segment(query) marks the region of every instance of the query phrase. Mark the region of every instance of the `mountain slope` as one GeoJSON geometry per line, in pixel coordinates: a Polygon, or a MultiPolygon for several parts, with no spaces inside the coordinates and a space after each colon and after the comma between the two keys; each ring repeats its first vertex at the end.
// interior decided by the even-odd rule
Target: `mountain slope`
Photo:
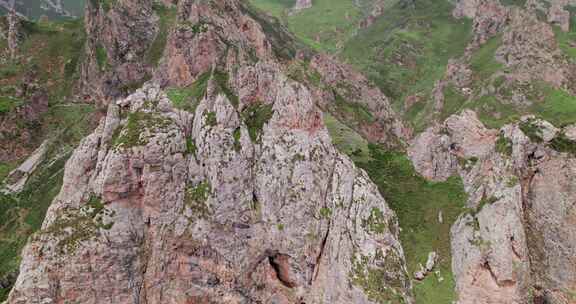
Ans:
{"type": "Polygon", "coordinates": [[[575,1],[502,1],[492,0],[432,1],[343,0],[283,1],[190,0],[172,1],[124,0],[89,2],[86,11],[86,44],[80,22],[13,22],[0,18],[1,80],[0,118],[3,125],[0,176],[5,194],[0,197],[0,218],[10,224],[0,227],[0,299],[11,290],[7,303],[54,302],[169,303],[523,303],[573,303],[576,286],[573,188],[575,147],[575,1]],[[79,138],[90,132],[77,149],[71,153],[79,138]],[[101,121],[92,131],[89,118],[101,121]],[[18,255],[31,234],[20,263],[18,255]]]}
{"type": "MultiPolygon", "coordinates": [[[[278,29],[267,30],[265,21],[254,19],[245,4],[230,0],[182,1],[178,4],[178,18],[167,39],[165,54],[153,76],[158,83],[168,87],[166,96],[153,81],[127,97],[108,104],[108,112],[96,130],[81,143],[67,163],[62,189],[48,211],[42,228],[25,248],[19,276],[7,302],[62,301],[92,302],[101,299],[113,303],[215,302],[220,303],[270,302],[285,303],[412,303],[412,298],[396,217],[367,175],[333,147],[314,93],[301,83],[287,77],[283,66],[295,53],[280,54],[271,34],[279,35],[278,29]]],[[[394,131],[389,136],[402,137],[402,128],[393,129],[398,122],[384,104],[374,117],[387,117],[379,125],[394,131]]],[[[359,76],[350,85],[352,89],[364,88],[366,80],[359,76]]],[[[382,96],[374,95],[372,100],[385,101],[382,96]]],[[[88,38],[103,41],[102,36],[88,38]]]]}

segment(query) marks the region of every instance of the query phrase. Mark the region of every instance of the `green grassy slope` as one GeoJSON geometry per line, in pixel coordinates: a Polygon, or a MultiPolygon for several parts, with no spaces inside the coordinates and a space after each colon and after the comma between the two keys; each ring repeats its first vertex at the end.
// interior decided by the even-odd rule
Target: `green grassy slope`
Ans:
{"type": "MultiPolygon", "coordinates": [[[[18,270],[20,260],[20,252],[30,236],[39,229],[44,219],[46,211],[55,195],[60,191],[65,163],[74,148],[91,130],[93,126],[91,117],[95,111],[94,106],[80,103],[74,97],[73,90],[78,74],[78,65],[81,59],[84,40],[84,29],[81,21],[59,21],[43,23],[25,23],[24,27],[27,37],[21,47],[22,60],[4,62],[0,67],[0,116],[11,115],[12,110],[28,101],[27,97],[17,98],[17,88],[25,82],[30,84],[25,75],[35,72],[34,83],[48,91],[49,99],[49,110],[42,114],[39,120],[33,123],[20,123],[18,127],[30,131],[34,137],[30,144],[37,147],[46,138],[50,142],[46,161],[41,164],[20,194],[14,195],[0,194],[0,279],[18,270]]],[[[0,163],[0,183],[4,182],[8,175],[23,159],[9,163],[0,163]]],[[[10,289],[0,289],[0,303],[7,295],[10,289]]],[[[0,51],[7,46],[0,41],[0,51]]]]}
{"type": "MultiPolygon", "coordinates": [[[[295,35],[304,42],[316,50],[335,53],[356,33],[360,23],[369,13],[374,0],[363,0],[359,1],[351,0],[314,0],[313,7],[299,12],[294,12],[290,10],[295,5],[295,0],[251,0],[252,4],[262,10],[282,20],[295,35]]],[[[399,0],[388,0],[384,1],[387,6],[397,2],[399,0]]]]}
{"type": "Polygon", "coordinates": [[[451,15],[452,5],[446,0],[434,1],[430,0],[416,1],[415,7],[407,7],[399,3],[387,10],[383,16],[379,18],[373,26],[361,31],[346,44],[340,55],[343,60],[352,64],[362,71],[386,94],[391,97],[397,110],[402,111],[404,106],[404,101],[408,96],[417,95],[422,97],[421,104],[416,106],[412,111],[407,111],[405,118],[421,129],[425,121],[423,117],[431,111],[430,94],[436,81],[443,77],[448,60],[462,55],[466,46],[471,38],[471,22],[467,20],[456,20],[451,15]]]}

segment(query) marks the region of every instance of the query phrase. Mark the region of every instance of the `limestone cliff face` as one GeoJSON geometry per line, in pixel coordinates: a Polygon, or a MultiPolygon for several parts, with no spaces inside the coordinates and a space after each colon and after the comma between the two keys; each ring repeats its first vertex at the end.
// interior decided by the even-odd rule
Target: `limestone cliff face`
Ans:
{"type": "Polygon", "coordinates": [[[574,138],[569,138],[571,127],[561,130],[544,121],[527,116],[518,123],[505,126],[499,131],[487,129],[478,121],[474,112],[466,111],[460,115],[451,116],[442,126],[430,129],[415,139],[410,154],[418,171],[430,179],[442,180],[453,174],[458,174],[463,178],[469,197],[468,207],[471,211],[461,216],[452,228],[453,270],[456,278],[459,303],[531,303],[536,300],[545,303],[571,303],[575,282],[576,268],[573,254],[576,235],[574,228],[574,190],[569,186],[574,176],[574,156],[564,147],[574,144],[574,138]]]}
{"type": "MultiPolygon", "coordinates": [[[[295,52],[276,47],[285,33],[265,31],[265,21],[240,2],[231,0],[189,1],[178,2],[178,20],[168,39],[163,58],[153,80],[132,94],[115,102],[107,101],[109,111],[96,130],[82,142],[66,165],[63,187],[49,209],[41,231],[34,236],[24,250],[20,274],[6,303],[367,303],[412,303],[411,286],[406,270],[403,250],[398,240],[399,229],[396,217],[365,172],[355,167],[350,159],[335,149],[324,123],[315,89],[286,75],[285,63],[294,59],[295,52]],[[178,109],[160,87],[189,86],[200,90],[200,99],[191,102],[187,111],[178,109]]],[[[141,20],[146,28],[155,28],[146,22],[149,6],[131,6],[131,1],[121,1],[108,12],[89,6],[88,30],[105,32],[88,43],[89,47],[99,43],[106,48],[111,64],[110,70],[98,75],[121,77],[123,71],[137,71],[141,64],[127,59],[119,42],[125,29],[141,20]]],[[[384,96],[371,91],[369,102],[389,119],[392,112],[384,96]]],[[[394,124],[384,126],[398,136],[402,136],[403,127],[396,119],[394,124]]],[[[149,35],[136,35],[125,41],[146,44],[149,35]]],[[[87,59],[88,71],[98,62],[87,59]]],[[[111,89],[105,95],[116,96],[111,89]]]]}
{"type": "Polygon", "coordinates": [[[82,63],[80,85],[86,99],[93,100],[104,105],[110,101],[124,96],[136,87],[141,86],[146,80],[150,79],[153,66],[145,59],[158,33],[158,26],[159,18],[153,10],[153,1],[147,0],[121,0],[117,1],[87,1],[85,12],[85,25],[88,38],[85,47],[85,57],[82,63]]]}
{"type": "Polygon", "coordinates": [[[7,303],[43,303],[68,301],[86,303],[256,303],[379,303],[384,300],[410,302],[410,284],[406,274],[402,249],[397,239],[398,225],[394,214],[364,172],[356,168],[349,159],[335,150],[310,94],[304,87],[279,75],[273,84],[277,92],[264,102],[272,114],[256,141],[251,138],[248,128],[229,99],[210,86],[194,114],[175,110],[163,93],[154,87],[146,87],[118,103],[109,105],[108,114],[94,133],[84,140],[67,164],[63,189],[51,206],[42,229],[25,249],[20,275],[7,303]]]}

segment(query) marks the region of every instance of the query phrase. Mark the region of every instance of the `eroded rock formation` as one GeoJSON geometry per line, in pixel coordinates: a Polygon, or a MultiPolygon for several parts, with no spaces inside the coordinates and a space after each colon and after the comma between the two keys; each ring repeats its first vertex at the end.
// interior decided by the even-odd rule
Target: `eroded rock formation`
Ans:
{"type": "MultiPolygon", "coordinates": [[[[63,188],[50,207],[42,228],[25,248],[20,273],[7,304],[76,302],[139,303],[399,303],[412,303],[411,285],[406,269],[403,250],[398,240],[399,229],[396,217],[365,172],[355,167],[350,159],[335,149],[325,127],[316,92],[300,82],[286,76],[283,63],[294,59],[294,50],[277,48],[283,32],[267,32],[261,19],[240,2],[230,0],[178,2],[178,20],[167,41],[164,58],[150,83],[126,98],[108,102],[108,113],[95,131],[82,142],[66,165],[63,188]],[[202,92],[199,100],[188,100],[187,111],[178,109],[159,87],[192,86],[202,92]]],[[[102,6],[93,12],[92,20],[107,20],[99,30],[117,27],[120,36],[100,35],[88,45],[103,44],[113,64],[108,75],[117,75],[125,66],[140,67],[138,62],[121,62],[122,47],[114,46],[133,16],[148,12],[147,6],[137,8],[124,1],[106,13],[102,6]],[[113,19],[124,8],[126,20],[113,19]]],[[[393,114],[385,96],[372,89],[364,93],[367,105],[377,110],[375,117],[382,117],[379,127],[400,138],[405,130],[393,114]]],[[[366,80],[357,76],[355,91],[368,88],[366,80]]],[[[144,46],[149,37],[136,35],[128,40],[141,38],[144,46]]],[[[96,22],[87,26],[96,31],[96,22]]],[[[89,59],[87,65],[97,64],[89,59]]]]}
{"type": "Polygon", "coordinates": [[[570,128],[561,130],[544,121],[528,116],[517,123],[504,126],[500,131],[486,129],[471,110],[458,115],[452,116],[442,125],[428,130],[415,139],[410,154],[418,171],[429,179],[443,180],[454,174],[459,174],[463,179],[469,198],[468,205],[470,212],[462,215],[452,228],[451,234],[453,259],[452,264],[457,283],[459,303],[531,303],[536,300],[548,303],[571,303],[571,292],[574,288],[576,271],[573,254],[576,235],[573,227],[574,212],[572,196],[574,192],[569,185],[573,176],[574,155],[564,147],[574,143],[564,135],[570,128]]]}
{"type": "Polygon", "coordinates": [[[95,101],[104,105],[113,100],[120,98],[141,85],[150,78],[155,63],[148,58],[151,47],[157,37],[159,17],[153,9],[153,1],[147,0],[123,0],[119,1],[87,1],[85,12],[85,25],[88,38],[85,47],[86,54],[81,67],[81,87],[86,99],[95,101]]]}

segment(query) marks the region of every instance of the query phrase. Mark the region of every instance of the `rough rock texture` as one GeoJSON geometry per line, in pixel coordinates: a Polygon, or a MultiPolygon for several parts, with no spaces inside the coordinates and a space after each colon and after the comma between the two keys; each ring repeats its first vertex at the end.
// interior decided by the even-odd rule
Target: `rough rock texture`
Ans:
{"type": "Polygon", "coordinates": [[[20,42],[22,37],[21,36],[20,22],[21,22],[20,18],[16,14],[16,13],[13,9],[7,16],[8,27],[7,38],[9,54],[11,59],[15,59],[17,55],[20,42]]]}
{"type": "Polygon", "coordinates": [[[560,130],[548,123],[531,117],[525,117],[518,123],[504,126],[500,131],[486,129],[477,119],[473,112],[466,111],[459,115],[452,116],[440,127],[431,128],[415,139],[409,152],[416,169],[428,179],[443,180],[453,174],[459,174],[463,179],[465,188],[469,196],[468,206],[470,210],[453,225],[451,233],[453,258],[452,263],[457,285],[459,303],[529,303],[572,303],[576,271],[573,254],[576,237],[573,222],[576,215],[573,196],[575,192],[568,185],[572,184],[574,158],[563,149],[559,142],[572,128],[560,130]],[[441,145],[430,145],[439,141],[441,145]]]}
{"type": "MultiPolygon", "coordinates": [[[[199,87],[199,79],[209,79],[200,99],[190,112],[175,109],[160,89],[151,84],[108,107],[108,113],[94,133],[85,139],[67,164],[63,188],[49,210],[42,230],[25,249],[20,275],[7,303],[105,302],[110,303],[385,303],[412,303],[411,288],[398,235],[398,224],[395,216],[367,175],[333,147],[319,107],[317,89],[284,76],[285,63],[295,59],[296,51],[291,44],[292,37],[279,25],[257,14],[242,2],[231,0],[185,0],[178,3],[175,27],[169,34],[163,58],[151,81],[163,87],[199,87]]],[[[399,137],[403,130],[383,94],[371,89],[363,96],[389,122],[381,126],[399,137]]],[[[355,92],[368,88],[365,78],[356,77],[355,92]]],[[[128,15],[112,24],[130,24],[133,14],[128,15]]],[[[115,15],[116,6],[106,14],[115,15]]]]}
{"type": "Polygon", "coordinates": [[[86,99],[91,99],[103,104],[123,96],[133,87],[138,87],[151,77],[150,67],[145,58],[158,32],[158,18],[152,8],[152,0],[121,0],[117,1],[87,1],[85,12],[85,25],[88,38],[85,47],[86,53],[81,68],[81,87],[86,99]]]}
{"type": "Polygon", "coordinates": [[[25,249],[20,275],[7,303],[58,303],[67,301],[85,303],[247,303],[378,303],[386,300],[410,302],[410,285],[405,268],[402,249],[397,239],[398,228],[395,216],[363,171],[356,168],[349,159],[335,150],[309,90],[279,74],[273,84],[276,93],[263,101],[271,106],[273,113],[257,141],[251,140],[247,126],[226,96],[218,93],[212,80],[206,95],[193,114],[173,109],[168,99],[156,87],[147,87],[115,105],[109,105],[108,114],[95,132],[84,140],[67,164],[63,188],[48,212],[43,228],[25,249]]]}
{"type": "Polygon", "coordinates": [[[397,114],[392,108],[390,100],[372,83],[350,66],[338,62],[333,58],[326,55],[318,55],[313,57],[310,63],[310,68],[317,72],[324,86],[317,87],[314,93],[320,106],[328,110],[337,117],[349,122],[358,132],[371,141],[393,146],[399,146],[412,135],[412,130],[405,126],[397,114]],[[347,102],[365,110],[371,117],[347,117],[340,108],[345,107],[347,102]]]}
{"type": "Polygon", "coordinates": [[[562,53],[558,48],[552,28],[547,24],[538,20],[536,15],[525,12],[521,10],[512,10],[510,26],[504,32],[502,40],[503,46],[497,50],[496,57],[508,67],[514,69],[513,77],[520,82],[535,81],[542,80],[556,87],[562,87],[571,88],[574,66],[567,61],[567,59],[563,58],[562,53]]]}
{"type": "Polygon", "coordinates": [[[8,113],[0,114],[0,161],[5,162],[9,162],[17,160],[24,156],[28,156],[37,147],[34,147],[34,132],[33,128],[21,128],[22,123],[32,126],[38,125],[42,115],[48,110],[48,95],[45,89],[38,86],[35,71],[30,71],[22,83],[17,88],[17,97],[27,101],[25,104],[17,107],[8,113]]]}
{"type": "Polygon", "coordinates": [[[201,75],[212,70],[213,66],[224,70],[260,60],[272,60],[276,56],[271,41],[264,31],[260,22],[244,12],[247,8],[237,1],[223,0],[208,2],[186,0],[179,3],[179,11],[178,24],[168,39],[165,54],[166,59],[161,68],[161,82],[165,85],[186,86],[191,84],[201,75]],[[237,47],[228,47],[233,44],[237,47]]]}
{"type": "Polygon", "coordinates": [[[310,8],[313,6],[312,0],[296,0],[296,2],[293,8],[294,11],[297,11],[310,8]]]}
{"type": "Polygon", "coordinates": [[[569,27],[570,13],[564,9],[570,5],[576,5],[566,0],[551,1],[545,4],[535,0],[531,4],[526,4],[526,8],[505,6],[498,1],[492,0],[462,0],[457,2],[453,14],[457,18],[467,17],[473,19],[475,36],[468,48],[465,57],[470,57],[472,53],[491,38],[499,34],[502,34],[502,42],[496,53],[496,59],[505,65],[510,72],[507,78],[524,84],[533,81],[543,81],[557,88],[562,88],[572,91],[576,90],[573,85],[576,68],[562,53],[558,47],[552,25],[557,24],[566,31],[569,27]],[[547,20],[540,20],[538,15],[541,11],[548,16],[547,20]],[[535,9],[528,9],[535,6],[535,9]]]}

